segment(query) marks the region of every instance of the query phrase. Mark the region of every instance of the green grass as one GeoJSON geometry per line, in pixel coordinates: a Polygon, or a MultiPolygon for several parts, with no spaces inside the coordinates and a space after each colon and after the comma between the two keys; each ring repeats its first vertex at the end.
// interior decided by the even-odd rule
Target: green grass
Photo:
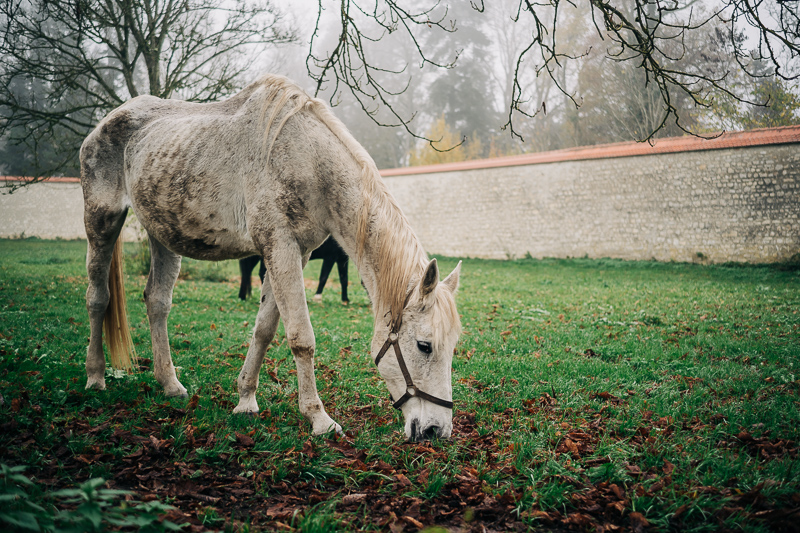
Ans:
{"type": "MultiPolygon", "coordinates": [[[[366,355],[373,327],[368,300],[351,265],[350,306],[341,306],[338,287],[327,287],[322,304],[309,304],[317,342],[317,379],[323,403],[350,436],[337,441],[309,437],[309,427],[299,414],[293,361],[281,328],[266,357],[257,399],[263,411],[255,420],[229,414],[237,399],[235,384],[257,309],[257,299],[238,301],[238,268],[234,262],[215,264],[184,260],[184,274],[175,289],[169,328],[173,359],[196,407],[162,397],[150,370],[116,378],[109,370],[106,392],[84,391],[84,362],[88,331],[85,303],[85,242],[2,239],[0,243],[0,392],[3,396],[0,463],[28,466],[27,472],[55,490],[97,477],[115,480],[109,486],[152,496],[177,507],[186,515],[169,517],[215,529],[273,529],[277,522],[300,530],[385,529],[397,521],[414,530],[414,523],[503,528],[551,526],[590,530],[606,524],[634,528],[640,516],[654,529],[688,531],[735,530],[760,531],[797,527],[785,512],[800,504],[800,396],[800,272],[762,266],[711,266],[583,259],[498,261],[464,260],[458,303],[465,329],[453,360],[456,419],[454,439],[421,446],[403,443],[401,417],[390,407],[386,389],[366,355]],[[140,449],[158,469],[136,458],[140,449]],[[236,497],[229,487],[250,491],[236,497]]],[[[128,265],[128,310],[139,358],[152,359],[142,291],[146,280],[134,263],[128,265]]],[[[310,300],[320,265],[314,261],[305,269],[310,300]]],[[[449,272],[458,260],[440,257],[440,270],[449,272]]]]}

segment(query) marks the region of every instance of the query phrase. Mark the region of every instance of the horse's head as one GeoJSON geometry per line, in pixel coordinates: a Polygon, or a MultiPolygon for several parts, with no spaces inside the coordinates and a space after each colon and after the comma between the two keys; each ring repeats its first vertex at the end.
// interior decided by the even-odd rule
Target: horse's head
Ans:
{"type": "Polygon", "coordinates": [[[458,286],[460,263],[446,279],[440,282],[437,263],[434,258],[427,266],[420,282],[411,292],[403,312],[399,327],[377,328],[372,344],[374,358],[391,394],[396,407],[402,410],[405,422],[405,435],[408,440],[419,441],[435,438],[450,438],[452,431],[452,397],[451,366],[454,349],[461,331],[460,319],[455,304],[454,297],[458,286]]]}

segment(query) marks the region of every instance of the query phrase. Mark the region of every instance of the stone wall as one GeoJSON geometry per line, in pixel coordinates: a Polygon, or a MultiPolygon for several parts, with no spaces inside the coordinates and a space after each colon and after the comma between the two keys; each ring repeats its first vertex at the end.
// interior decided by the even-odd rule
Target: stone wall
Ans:
{"type": "MultiPolygon", "coordinates": [[[[0,238],[38,237],[44,239],[86,239],[83,217],[83,195],[78,178],[57,178],[22,187],[9,195],[7,188],[1,188],[5,184],[0,180],[0,238]]],[[[133,241],[141,239],[144,235],[135,218],[129,215],[123,234],[124,241],[133,241]]]]}
{"type": "Polygon", "coordinates": [[[580,257],[722,262],[726,261],[769,262],[786,259],[800,252],[800,143],[715,150],[696,151],[489,168],[387,177],[386,181],[406,213],[427,250],[436,254],[490,258],[525,257],[580,257]]]}
{"type": "Polygon", "coordinates": [[[83,197],[80,183],[76,181],[46,181],[18,189],[12,194],[8,194],[8,190],[0,189],[0,237],[13,238],[25,236],[49,239],[85,239],[86,235],[83,222],[83,197]]]}
{"type": "MultiPolygon", "coordinates": [[[[608,257],[645,260],[770,262],[784,260],[800,252],[800,127],[731,134],[713,142],[682,138],[660,141],[654,146],[629,143],[436,166],[384,171],[385,180],[403,208],[427,250],[435,254],[489,258],[538,257],[608,257]]],[[[34,184],[11,195],[0,194],[0,237],[84,238],[82,196],[78,180],[34,184]]],[[[136,225],[127,224],[126,240],[137,239],[136,225]]]]}

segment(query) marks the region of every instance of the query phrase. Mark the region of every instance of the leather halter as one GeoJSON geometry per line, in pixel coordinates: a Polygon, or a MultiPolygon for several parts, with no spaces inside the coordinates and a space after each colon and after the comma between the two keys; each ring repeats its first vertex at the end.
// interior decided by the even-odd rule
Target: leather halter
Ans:
{"type": "MultiPolygon", "coordinates": [[[[400,409],[411,397],[417,397],[435,404],[452,410],[454,405],[452,401],[448,401],[431,395],[421,390],[414,385],[400,349],[398,333],[402,322],[402,315],[398,319],[393,321],[392,328],[387,339],[380,350],[375,360],[376,368],[391,345],[394,346],[394,351],[402,374],[406,384],[406,392],[402,397],[393,403],[394,409],[400,409]]],[[[407,305],[410,297],[410,292],[404,305],[404,310],[407,305]]]]}

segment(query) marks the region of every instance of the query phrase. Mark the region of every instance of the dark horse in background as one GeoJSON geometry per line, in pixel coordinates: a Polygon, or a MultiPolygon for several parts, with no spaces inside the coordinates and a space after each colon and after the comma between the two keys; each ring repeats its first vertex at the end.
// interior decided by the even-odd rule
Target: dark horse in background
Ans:
{"type": "MultiPolygon", "coordinates": [[[[321,300],[323,290],[333,266],[336,262],[338,269],[339,277],[342,289],[342,301],[345,305],[350,302],[347,295],[348,275],[348,256],[333,238],[329,238],[310,254],[310,260],[323,259],[318,288],[314,297],[315,302],[321,300]]],[[[241,276],[241,284],[239,294],[240,299],[245,300],[252,292],[251,278],[253,269],[260,263],[259,276],[263,284],[266,271],[262,258],[256,255],[248,257],[239,261],[241,276]]]]}

